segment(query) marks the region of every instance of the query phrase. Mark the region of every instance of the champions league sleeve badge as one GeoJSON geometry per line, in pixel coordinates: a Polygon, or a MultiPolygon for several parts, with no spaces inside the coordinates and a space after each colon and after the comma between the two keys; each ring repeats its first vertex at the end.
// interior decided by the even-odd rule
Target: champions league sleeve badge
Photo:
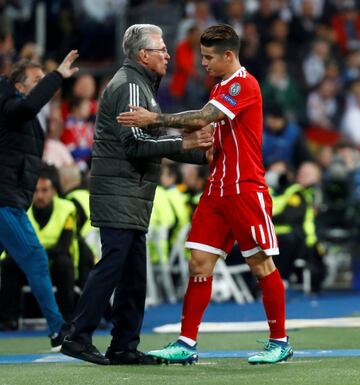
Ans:
{"type": "Polygon", "coordinates": [[[236,82],[232,84],[229,88],[229,94],[233,96],[237,96],[240,92],[241,91],[241,87],[239,83],[236,82]]]}

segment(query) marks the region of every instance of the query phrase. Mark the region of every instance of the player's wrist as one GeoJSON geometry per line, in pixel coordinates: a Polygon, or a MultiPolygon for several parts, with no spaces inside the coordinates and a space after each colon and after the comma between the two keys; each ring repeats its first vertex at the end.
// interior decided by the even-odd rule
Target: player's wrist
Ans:
{"type": "Polygon", "coordinates": [[[161,114],[159,113],[152,113],[152,122],[149,124],[160,125],[161,123],[161,114]]]}

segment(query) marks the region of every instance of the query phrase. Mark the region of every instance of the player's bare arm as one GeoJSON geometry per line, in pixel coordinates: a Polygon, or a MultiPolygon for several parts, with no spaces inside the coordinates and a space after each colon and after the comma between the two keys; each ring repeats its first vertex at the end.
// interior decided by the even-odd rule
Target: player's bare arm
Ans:
{"type": "Polygon", "coordinates": [[[187,111],[174,114],[167,114],[150,112],[142,107],[130,106],[132,111],[120,113],[117,117],[117,122],[128,127],[143,127],[151,125],[159,127],[185,128],[189,131],[197,130],[213,122],[221,119],[225,117],[224,113],[210,103],[208,103],[200,110],[187,111]]]}

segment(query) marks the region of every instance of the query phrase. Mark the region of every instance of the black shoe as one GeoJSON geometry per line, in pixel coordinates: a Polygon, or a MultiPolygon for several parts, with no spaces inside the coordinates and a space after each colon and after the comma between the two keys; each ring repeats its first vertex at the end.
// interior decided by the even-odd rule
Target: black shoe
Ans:
{"type": "Polygon", "coordinates": [[[110,363],[109,359],[103,356],[94,345],[90,344],[85,345],[76,341],[70,340],[66,337],[63,342],[60,352],[66,355],[96,364],[103,365],[109,365],[110,363]]]}
{"type": "Polygon", "coordinates": [[[105,355],[110,361],[110,365],[158,365],[162,363],[162,361],[154,357],[145,354],[137,350],[135,351],[118,351],[116,352],[108,348],[105,355]]]}
{"type": "Polygon", "coordinates": [[[50,337],[51,351],[55,352],[59,352],[62,344],[66,335],[68,335],[70,331],[70,325],[68,324],[63,324],[59,332],[49,336],[50,337]]]}

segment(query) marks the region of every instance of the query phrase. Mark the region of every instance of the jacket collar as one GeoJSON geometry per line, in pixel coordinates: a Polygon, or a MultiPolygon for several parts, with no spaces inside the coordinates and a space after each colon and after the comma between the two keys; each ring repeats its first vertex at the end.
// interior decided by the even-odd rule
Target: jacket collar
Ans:
{"type": "Polygon", "coordinates": [[[135,61],[127,58],[124,62],[123,65],[124,67],[129,68],[137,72],[143,77],[144,77],[146,81],[150,86],[153,92],[156,94],[158,90],[160,83],[162,77],[158,74],[135,61]]]}

